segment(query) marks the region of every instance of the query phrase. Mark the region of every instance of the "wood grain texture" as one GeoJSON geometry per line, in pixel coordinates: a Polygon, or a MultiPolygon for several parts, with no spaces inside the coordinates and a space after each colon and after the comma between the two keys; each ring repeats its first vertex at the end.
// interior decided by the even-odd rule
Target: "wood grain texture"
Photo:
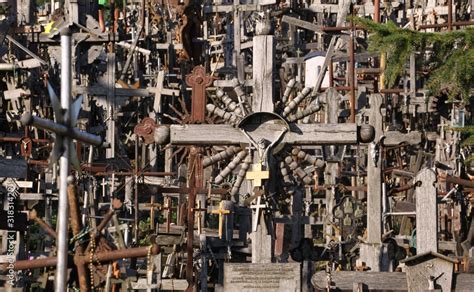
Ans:
{"type": "MultiPolygon", "coordinates": [[[[371,151],[374,151],[374,145],[372,142],[369,146],[368,173],[367,177],[368,181],[367,185],[368,191],[367,197],[368,201],[367,211],[368,217],[367,221],[368,237],[367,239],[369,243],[381,243],[382,225],[382,171],[381,167],[382,167],[381,151],[380,149],[378,160],[374,161],[371,156],[371,151]]],[[[369,122],[375,129],[375,137],[374,142],[378,143],[380,138],[383,134],[383,130],[382,126],[383,118],[380,110],[383,98],[380,94],[372,94],[370,97],[370,102],[371,110],[369,118],[369,122]]]]}
{"type": "MultiPolygon", "coordinates": [[[[170,128],[170,142],[174,145],[236,145],[249,142],[241,130],[229,125],[172,125],[170,128]]],[[[339,144],[355,144],[357,141],[357,128],[356,124],[300,124],[291,126],[291,132],[287,132],[283,137],[282,142],[295,145],[316,145],[339,144]]],[[[280,131],[274,134],[278,135],[280,131]]]]}
{"type": "Polygon", "coordinates": [[[254,49],[253,64],[254,95],[252,101],[252,112],[273,112],[273,98],[274,94],[273,77],[274,40],[274,36],[264,35],[263,35],[253,37],[253,45],[254,49]]]}
{"type": "Polygon", "coordinates": [[[416,211],[417,214],[416,219],[416,232],[417,254],[433,251],[433,252],[437,252],[438,243],[437,238],[437,204],[436,200],[437,194],[434,184],[436,180],[436,175],[433,170],[426,168],[420,171],[415,177],[416,182],[421,181],[421,186],[417,187],[415,191],[416,211]]]}

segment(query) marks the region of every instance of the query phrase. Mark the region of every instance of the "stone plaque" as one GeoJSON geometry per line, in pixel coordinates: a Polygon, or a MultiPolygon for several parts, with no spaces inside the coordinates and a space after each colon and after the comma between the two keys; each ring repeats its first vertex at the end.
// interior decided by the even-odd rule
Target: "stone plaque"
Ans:
{"type": "Polygon", "coordinates": [[[301,291],[301,280],[300,263],[266,263],[262,264],[256,263],[226,263],[224,266],[224,292],[259,292],[266,291],[270,292],[283,291],[288,292],[301,291]]]}

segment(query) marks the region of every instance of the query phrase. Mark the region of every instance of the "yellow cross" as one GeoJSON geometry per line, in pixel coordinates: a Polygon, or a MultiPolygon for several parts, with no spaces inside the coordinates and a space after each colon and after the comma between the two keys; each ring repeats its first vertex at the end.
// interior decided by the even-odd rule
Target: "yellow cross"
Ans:
{"type": "Polygon", "coordinates": [[[223,202],[220,202],[219,207],[219,209],[210,211],[213,214],[219,214],[219,231],[218,229],[219,234],[219,238],[222,239],[223,227],[224,215],[228,215],[232,212],[229,210],[227,210],[223,209],[224,205],[223,202]]]}
{"type": "Polygon", "coordinates": [[[253,181],[253,185],[254,187],[258,187],[262,186],[262,180],[268,179],[269,177],[269,171],[262,171],[261,166],[262,166],[261,163],[256,163],[258,164],[253,164],[252,171],[247,172],[246,177],[248,179],[253,181]]]}

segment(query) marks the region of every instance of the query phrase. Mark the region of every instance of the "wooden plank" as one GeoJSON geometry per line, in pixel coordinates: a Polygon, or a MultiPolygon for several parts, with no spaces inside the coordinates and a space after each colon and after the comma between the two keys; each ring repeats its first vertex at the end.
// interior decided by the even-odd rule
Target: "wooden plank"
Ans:
{"type": "Polygon", "coordinates": [[[267,35],[258,35],[253,38],[253,44],[254,48],[259,48],[258,50],[254,50],[253,65],[254,95],[252,101],[252,112],[273,112],[274,103],[273,102],[274,92],[273,79],[273,62],[275,53],[274,46],[274,37],[267,35]]]}
{"type": "MultiPolygon", "coordinates": [[[[19,194],[20,200],[33,200],[31,201],[40,200],[44,200],[46,196],[44,193],[21,193],[19,194]]],[[[51,199],[53,200],[57,200],[57,193],[53,193],[51,199]]]]}
{"type": "MultiPolygon", "coordinates": [[[[154,94],[154,92],[148,89],[135,89],[119,88],[115,88],[115,96],[123,96],[127,97],[140,96],[145,97],[150,96],[154,94]]],[[[86,93],[90,95],[99,96],[106,96],[109,94],[109,90],[107,86],[97,85],[93,85],[93,86],[86,88],[82,88],[78,87],[76,88],[78,93],[86,93]]]]}
{"type": "MultiPolygon", "coordinates": [[[[235,128],[230,125],[170,125],[170,142],[174,145],[234,145],[242,143],[250,143],[240,129],[235,128]]],[[[357,143],[357,124],[294,124],[291,128],[291,132],[287,132],[283,137],[282,142],[295,145],[316,145],[339,144],[353,144],[357,143]]]]}
{"type": "Polygon", "coordinates": [[[417,254],[428,252],[437,252],[438,247],[437,234],[437,204],[436,200],[437,196],[436,188],[434,184],[436,180],[436,175],[433,170],[426,168],[418,173],[415,177],[415,182],[421,182],[421,186],[416,187],[415,193],[416,207],[416,232],[417,254]]]}
{"type": "MultiPolygon", "coordinates": [[[[368,217],[367,221],[368,237],[367,239],[369,243],[381,243],[382,227],[382,191],[381,187],[382,183],[382,176],[381,165],[382,167],[381,151],[376,162],[369,153],[368,165],[368,173],[367,177],[368,181],[367,185],[368,187],[368,202],[367,211],[368,217]]],[[[383,118],[380,109],[381,109],[383,98],[380,94],[372,94],[370,97],[370,102],[371,110],[369,118],[369,122],[375,129],[375,139],[374,141],[376,144],[383,133],[383,126],[382,128],[383,118]]],[[[371,143],[369,147],[369,152],[374,151],[375,144],[371,143]]]]}
{"type": "MultiPolygon", "coordinates": [[[[353,291],[353,283],[363,283],[368,286],[368,290],[391,291],[407,291],[407,282],[405,273],[397,272],[388,273],[386,272],[364,272],[340,271],[340,272],[331,272],[331,278],[338,291],[353,291]]],[[[318,291],[326,291],[327,276],[325,272],[323,271],[314,274],[311,281],[317,292],[318,291]]]]}
{"type": "Polygon", "coordinates": [[[396,131],[389,131],[384,133],[385,137],[382,142],[384,146],[394,146],[402,144],[416,145],[420,143],[421,143],[421,133],[417,131],[413,131],[409,133],[403,133],[396,131]]]}
{"type": "Polygon", "coordinates": [[[303,28],[309,30],[320,33],[324,33],[322,29],[322,26],[311,23],[307,21],[302,20],[297,18],[286,15],[284,15],[281,20],[283,22],[303,28]]]}

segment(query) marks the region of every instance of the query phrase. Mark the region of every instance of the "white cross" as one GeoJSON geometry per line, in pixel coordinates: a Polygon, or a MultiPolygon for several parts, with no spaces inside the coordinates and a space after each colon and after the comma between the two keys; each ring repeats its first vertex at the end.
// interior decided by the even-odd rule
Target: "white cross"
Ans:
{"type": "Polygon", "coordinates": [[[255,209],[255,215],[253,223],[253,232],[255,232],[257,231],[257,227],[260,220],[261,212],[261,210],[266,208],[266,204],[261,204],[261,196],[258,196],[257,199],[257,203],[253,205],[250,206],[250,208],[255,209]]]}

